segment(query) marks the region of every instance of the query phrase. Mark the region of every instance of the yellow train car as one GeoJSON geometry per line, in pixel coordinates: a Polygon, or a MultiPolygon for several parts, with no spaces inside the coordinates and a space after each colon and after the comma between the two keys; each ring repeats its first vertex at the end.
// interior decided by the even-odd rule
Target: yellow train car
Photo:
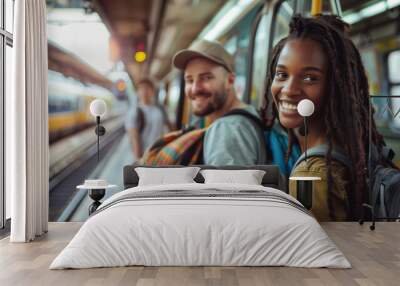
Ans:
{"type": "Polygon", "coordinates": [[[91,101],[97,98],[100,98],[106,101],[109,110],[113,105],[114,97],[111,92],[103,88],[95,86],[86,86],[75,80],[63,76],[53,71],[49,71],[49,78],[48,91],[49,95],[48,99],[49,113],[48,123],[49,127],[49,139],[51,143],[67,135],[87,127],[95,123],[93,116],[90,113],[89,108],[91,101]]]}

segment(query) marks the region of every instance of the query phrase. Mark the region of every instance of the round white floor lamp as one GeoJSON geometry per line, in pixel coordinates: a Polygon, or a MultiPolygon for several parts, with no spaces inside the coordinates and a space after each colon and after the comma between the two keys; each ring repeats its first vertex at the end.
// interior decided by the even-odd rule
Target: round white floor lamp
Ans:
{"type": "Polygon", "coordinates": [[[90,111],[93,116],[96,117],[96,122],[97,126],[96,127],[95,132],[97,136],[97,159],[99,163],[99,140],[100,136],[103,136],[106,132],[106,128],[105,130],[104,126],[100,125],[100,117],[105,114],[107,107],[105,101],[100,99],[96,99],[91,102],[90,107],[90,111]]]}
{"type": "Polygon", "coordinates": [[[305,160],[307,163],[307,142],[308,128],[307,123],[308,125],[308,117],[312,115],[314,112],[314,104],[311,100],[307,99],[302,99],[298,104],[297,108],[298,112],[304,119],[304,126],[305,146],[305,160]]]}
{"type": "MultiPolygon", "coordinates": [[[[317,177],[291,177],[292,180],[296,180],[297,188],[297,199],[308,209],[312,209],[313,191],[313,181],[321,179],[317,177]]],[[[298,104],[297,108],[298,112],[304,119],[304,134],[300,134],[305,136],[305,161],[308,170],[307,153],[308,148],[307,144],[308,128],[308,117],[313,114],[315,109],[314,104],[311,100],[307,99],[302,99],[298,104]]]]}

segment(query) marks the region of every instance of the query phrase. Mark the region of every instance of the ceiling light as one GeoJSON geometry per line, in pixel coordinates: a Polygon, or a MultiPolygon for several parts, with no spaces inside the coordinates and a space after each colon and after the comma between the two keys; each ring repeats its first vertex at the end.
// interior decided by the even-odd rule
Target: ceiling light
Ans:
{"type": "Polygon", "coordinates": [[[147,57],[146,53],[143,51],[136,51],[134,57],[136,62],[140,63],[145,61],[147,57]]]}
{"type": "Polygon", "coordinates": [[[379,14],[385,11],[386,9],[386,3],[384,2],[379,2],[375,4],[367,7],[361,10],[359,13],[362,17],[363,18],[371,17],[375,15],[379,14]]]}
{"type": "Polygon", "coordinates": [[[254,0],[240,0],[238,1],[229,1],[221,10],[215,17],[215,20],[211,21],[211,23],[205,27],[201,34],[200,32],[199,38],[210,40],[216,40],[227,30],[249,9],[258,1],[254,0]]]}
{"type": "Polygon", "coordinates": [[[346,23],[353,24],[367,18],[377,15],[395,7],[400,5],[400,0],[384,0],[364,8],[357,12],[351,13],[344,16],[343,19],[346,23]]]}
{"type": "Polygon", "coordinates": [[[390,9],[395,7],[399,5],[400,5],[400,0],[388,0],[387,3],[387,4],[390,9]]]}

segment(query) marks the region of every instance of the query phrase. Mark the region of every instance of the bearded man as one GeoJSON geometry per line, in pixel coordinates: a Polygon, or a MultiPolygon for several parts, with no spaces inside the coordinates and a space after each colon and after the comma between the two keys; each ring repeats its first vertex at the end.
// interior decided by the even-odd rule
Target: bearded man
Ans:
{"type": "Polygon", "coordinates": [[[211,165],[259,165],[267,163],[265,141],[263,137],[263,130],[249,117],[238,114],[223,116],[241,110],[260,118],[255,108],[239,100],[234,87],[235,78],[233,57],[217,42],[201,40],[194,43],[190,48],[182,50],[176,53],[173,59],[174,66],[184,71],[185,95],[191,101],[192,111],[196,116],[203,117],[208,116],[212,122],[205,134],[204,141],[203,156],[204,164],[211,165]]]}

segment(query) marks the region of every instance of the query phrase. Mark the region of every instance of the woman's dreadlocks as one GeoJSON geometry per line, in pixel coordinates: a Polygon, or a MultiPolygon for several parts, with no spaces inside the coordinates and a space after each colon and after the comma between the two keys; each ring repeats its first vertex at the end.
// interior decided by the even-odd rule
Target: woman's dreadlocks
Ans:
{"type": "MultiPolygon", "coordinates": [[[[343,148],[351,163],[349,176],[352,180],[346,190],[349,204],[348,212],[350,220],[360,216],[362,211],[362,204],[365,200],[367,168],[369,117],[369,88],[367,79],[360,55],[357,49],[346,33],[348,25],[335,16],[321,15],[311,18],[307,18],[297,15],[292,18],[289,35],[280,41],[274,48],[268,71],[266,93],[264,97],[264,104],[261,111],[263,119],[271,125],[277,116],[277,111],[274,105],[272,115],[268,113],[271,84],[274,78],[278,58],[286,42],[293,39],[309,39],[319,43],[326,54],[328,65],[324,111],[320,114],[324,114],[324,123],[326,127],[326,137],[328,145],[328,152],[326,157],[328,188],[328,204],[331,214],[333,214],[331,194],[333,182],[331,168],[333,142],[343,148]]],[[[377,131],[374,121],[372,119],[372,142],[380,149],[384,144],[383,138],[377,131]]],[[[288,130],[289,139],[288,158],[295,140],[293,130],[288,130]]]]}

